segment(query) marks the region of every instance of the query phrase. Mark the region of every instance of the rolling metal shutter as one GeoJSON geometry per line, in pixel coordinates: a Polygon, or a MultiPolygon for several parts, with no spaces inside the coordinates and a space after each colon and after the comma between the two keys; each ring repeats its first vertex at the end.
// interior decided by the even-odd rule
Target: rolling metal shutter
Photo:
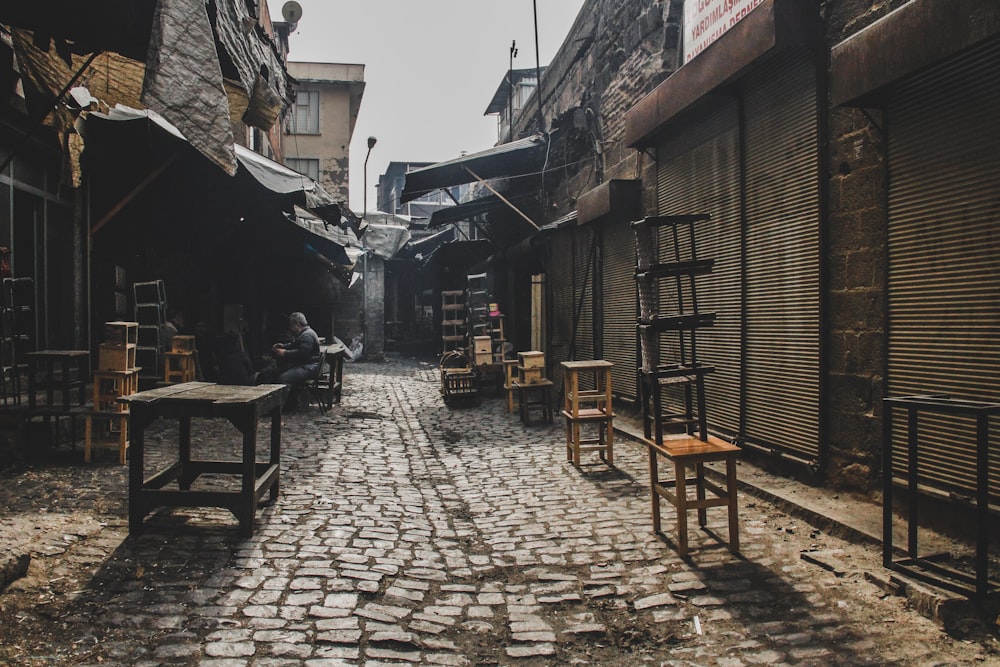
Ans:
{"type": "MultiPolygon", "coordinates": [[[[942,393],[954,398],[1000,403],[1000,194],[1000,40],[993,39],[964,55],[942,63],[902,84],[893,92],[888,111],[889,163],[888,396],[942,393]]],[[[958,417],[921,416],[920,481],[933,487],[964,494],[975,488],[975,425],[958,417]]],[[[994,422],[990,432],[990,493],[993,503],[1000,497],[1000,430],[994,422]]],[[[906,461],[904,419],[894,420],[896,469],[906,461]]]]}
{"type": "Polygon", "coordinates": [[[636,374],[637,370],[636,325],[635,243],[634,236],[628,221],[606,223],[602,230],[603,288],[603,357],[614,364],[612,371],[612,385],[614,394],[629,400],[637,400],[636,374]]]}
{"type": "MultiPolygon", "coordinates": [[[[572,312],[577,319],[575,327],[575,341],[573,359],[578,360],[594,359],[594,345],[595,335],[593,311],[594,287],[594,277],[598,275],[597,264],[600,260],[598,249],[593,247],[595,236],[593,225],[579,226],[574,229],[574,276],[572,312]]],[[[593,374],[582,374],[581,379],[581,389],[593,389],[593,374]]]]}
{"type": "Polygon", "coordinates": [[[771,449],[787,450],[810,461],[819,459],[820,236],[820,196],[816,80],[815,67],[806,55],[789,50],[780,54],[745,80],[746,220],[746,281],[744,441],[771,449]]]}
{"type": "Polygon", "coordinates": [[[573,229],[556,231],[551,238],[550,270],[547,274],[547,280],[550,290],[551,333],[550,348],[546,362],[549,370],[549,376],[558,389],[562,387],[561,362],[568,360],[573,329],[574,299],[574,238],[573,229]]]}
{"type": "MultiPolygon", "coordinates": [[[[658,145],[658,189],[659,211],[663,215],[711,214],[711,220],[701,223],[695,232],[698,258],[715,259],[713,274],[697,278],[699,310],[717,314],[714,326],[697,331],[698,361],[715,366],[716,371],[706,377],[706,413],[711,430],[731,435],[738,434],[740,426],[741,290],[740,187],[738,114],[736,102],[729,102],[697,123],[669,136],[658,145]]],[[[666,257],[665,234],[661,234],[660,257],[666,257]]],[[[668,292],[661,287],[661,299],[668,299],[668,292]]],[[[670,357],[668,350],[662,350],[662,360],[670,357]]]]}

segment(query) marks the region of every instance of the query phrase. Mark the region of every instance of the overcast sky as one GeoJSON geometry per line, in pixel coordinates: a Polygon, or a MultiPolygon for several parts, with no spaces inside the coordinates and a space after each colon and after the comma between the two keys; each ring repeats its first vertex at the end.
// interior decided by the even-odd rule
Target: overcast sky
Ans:
{"type": "MultiPolygon", "coordinates": [[[[402,0],[297,0],[302,8],[302,18],[290,38],[290,61],[364,64],[366,86],[351,146],[350,209],[361,212],[364,196],[364,163],[369,135],[378,138],[368,162],[368,209],[375,209],[375,185],[390,161],[439,162],[494,146],[497,139],[497,116],[483,116],[509,65],[511,41],[516,41],[518,52],[513,69],[535,68],[534,9],[537,5],[539,59],[543,68],[560,48],[582,5],[584,0],[402,0]]],[[[267,0],[273,20],[280,20],[284,0],[267,0]]]]}

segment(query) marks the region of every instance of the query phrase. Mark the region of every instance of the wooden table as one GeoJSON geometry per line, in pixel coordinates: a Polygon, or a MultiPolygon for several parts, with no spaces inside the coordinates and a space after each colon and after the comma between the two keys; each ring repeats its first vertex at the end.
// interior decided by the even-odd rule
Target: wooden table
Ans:
{"type": "Polygon", "coordinates": [[[28,369],[28,408],[36,408],[36,378],[40,366],[44,374],[44,382],[48,406],[54,406],[56,384],[60,385],[62,402],[61,407],[67,409],[71,407],[70,390],[75,383],[79,387],[78,405],[84,405],[86,401],[85,385],[89,370],[89,350],[53,350],[48,349],[26,353],[28,369]],[[70,372],[72,364],[76,364],[79,375],[74,382],[70,372]],[[55,372],[58,367],[62,374],[57,378],[55,372]]]}
{"type": "Polygon", "coordinates": [[[251,537],[256,508],[263,494],[269,491],[271,501],[277,500],[279,488],[281,409],[287,390],[286,385],[276,384],[252,386],[219,385],[201,382],[189,382],[154,389],[119,398],[130,407],[129,532],[134,535],[141,532],[144,518],[156,507],[219,507],[230,510],[239,520],[240,535],[251,537]],[[242,459],[238,461],[191,460],[191,421],[193,417],[226,419],[242,433],[242,459]],[[176,418],[179,422],[179,461],[144,479],[144,431],[157,417],[176,418]],[[191,490],[192,483],[203,473],[240,475],[241,487],[239,491],[191,490]],[[270,452],[268,462],[256,462],[258,421],[270,414],[270,452]],[[179,485],[177,491],[163,488],[175,479],[179,485]]]}

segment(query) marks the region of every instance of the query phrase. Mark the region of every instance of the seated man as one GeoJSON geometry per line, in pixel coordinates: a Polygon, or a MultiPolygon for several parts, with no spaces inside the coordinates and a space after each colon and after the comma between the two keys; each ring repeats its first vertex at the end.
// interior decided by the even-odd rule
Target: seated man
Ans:
{"type": "Polygon", "coordinates": [[[301,384],[315,375],[318,369],[320,350],[319,338],[313,329],[309,326],[305,317],[301,312],[294,312],[289,317],[289,328],[293,338],[289,343],[277,343],[271,348],[278,364],[262,369],[257,375],[257,384],[278,383],[290,385],[301,384]]]}

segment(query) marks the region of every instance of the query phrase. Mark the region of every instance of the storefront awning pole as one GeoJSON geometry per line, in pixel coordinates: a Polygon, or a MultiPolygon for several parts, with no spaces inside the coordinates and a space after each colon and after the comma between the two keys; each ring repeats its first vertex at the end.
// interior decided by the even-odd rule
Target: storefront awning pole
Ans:
{"type": "Polygon", "coordinates": [[[474,178],[496,196],[505,204],[517,213],[537,230],[540,230],[539,226],[535,223],[524,213],[495,189],[486,181],[480,177],[467,166],[463,164],[463,168],[474,178]]]}
{"type": "Polygon", "coordinates": [[[106,213],[91,229],[91,235],[96,233],[113,218],[129,203],[160,176],[179,158],[181,151],[177,151],[170,156],[158,167],[149,174],[106,213]]]}

